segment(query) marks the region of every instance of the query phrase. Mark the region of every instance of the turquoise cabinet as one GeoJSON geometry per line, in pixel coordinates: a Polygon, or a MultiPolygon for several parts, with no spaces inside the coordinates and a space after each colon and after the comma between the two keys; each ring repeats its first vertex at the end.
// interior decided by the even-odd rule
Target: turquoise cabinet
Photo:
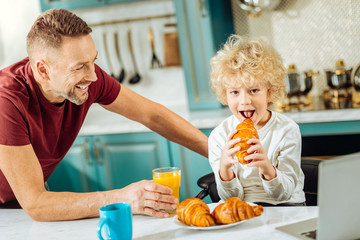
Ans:
{"type": "Polygon", "coordinates": [[[95,7],[104,6],[110,4],[122,3],[129,2],[142,1],[140,0],[40,0],[41,10],[45,11],[52,8],[56,8],[73,9],[78,9],[82,8],[95,7]]]}
{"type": "Polygon", "coordinates": [[[105,4],[105,0],[40,0],[41,11],[45,11],[54,8],[73,9],[83,8],[88,7],[93,7],[104,6],[105,4]]]}
{"type": "Polygon", "coordinates": [[[56,191],[62,191],[83,192],[96,191],[98,188],[98,183],[97,170],[96,163],[91,155],[91,137],[78,137],[75,141],[73,145],[65,157],[60,163],[48,180],[48,184],[51,190],[56,191]]]}
{"type": "MultiPolygon", "coordinates": [[[[172,153],[172,160],[174,164],[182,169],[182,191],[184,198],[190,198],[194,197],[202,190],[197,184],[197,180],[204,175],[208,174],[208,173],[212,172],[208,159],[184,147],[170,141],[171,155],[172,153]]],[[[202,133],[203,131],[208,137],[213,129],[202,129],[202,133]]],[[[212,202],[209,196],[204,199],[207,204],[212,202]]]]}
{"type": "Polygon", "coordinates": [[[181,54],[182,64],[184,70],[188,96],[189,107],[191,110],[206,109],[213,109],[220,108],[221,104],[216,100],[216,96],[212,92],[209,82],[210,78],[210,59],[222,45],[230,34],[234,32],[231,9],[231,0],[225,0],[221,1],[217,0],[174,0],[178,27],[179,42],[181,54]]]}
{"type": "Polygon", "coordinates": [[[97,159],[98,159],[97,163],[99,175],[99,190],[107,190],[121,188],[138,181],[146,179],[151,180],[152,178],[152,169],[160,167],[166,167],[171,166],[170,157],[168,146],[168,141],[164,138],[154,133],[140,133],[98,136],[94,136],[94,146],[98,154],[97,159]]]}
{"type": "MultiPolygon", "coordinates": [[[[130,184],[144,179],[151,180],[152,176],[151,170],[155,168],[171,166],[179,167],[182,171],[180,196],[180,200],[193,197],[201,190],[197,185],[197,179],[203,175],[212,171],[206,158],[166,139],[155,133],[151,132],[145,133],[136,133],[109,135],[87,136],[79,136],[65,157],[60,163],[48,180],[48,184],[51,191],[65,191],[82,192],[101,191],[122,188],[130,184]]],[[[210,130],[204,130],[205,134],[210,134],[210,130]]]]}
{"type": "Polygon", "coordinates": [[[151,170],[158,167],[171,166],[169,149],[167,140],[160,136],[151,132],[145,133],[138,133],[111,135],[87,136],[81,136],[77,138],[74,144],[65,157],[60,163],[48,180],[48,184],[51,190],[56,191],[73,191],[77,192],[100,191],[121,188],[131,183],[145,179],[152,180],[152,175],[151,170]]]}

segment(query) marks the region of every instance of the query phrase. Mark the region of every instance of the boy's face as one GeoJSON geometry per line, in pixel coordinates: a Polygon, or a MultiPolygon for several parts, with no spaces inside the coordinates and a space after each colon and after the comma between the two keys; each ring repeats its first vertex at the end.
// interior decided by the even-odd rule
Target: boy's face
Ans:
{"type": "Polygon", "coordinates": [[[246,86],[243,84],[239,85],[238,81],[232,81],[229,85],[226,90],[226,96],[228,105],[231,111],[236,118],[241,122],[246,118],[249,118],[253,121],[256,128],[259,129],[264,126],[270,117],[270,113],[267,109],[269,101],[268,90],[265,86],[261,85],[253,86],[246,86]]]}

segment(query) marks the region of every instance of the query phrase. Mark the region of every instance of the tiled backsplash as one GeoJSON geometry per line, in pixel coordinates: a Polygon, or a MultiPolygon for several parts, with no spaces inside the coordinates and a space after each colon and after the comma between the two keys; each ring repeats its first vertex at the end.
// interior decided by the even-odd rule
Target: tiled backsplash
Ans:
{"type": "Polygon", "coordinates": [[[235,32],[241,35],[247,35],[253,37],[264,37],[270,41],[283,57],[285,65],[296,64],[299,71],[311,70],[320,71],[320,75],[314,78],[314,87],[310,94],[315,95],[321,95],[323,90],[327,88],[325,70],[334,69],[335,65],[337,59],[344,59],[347,68],[355,67],[360,61],[360,21],[358,17],[360,10],[360,0],[281,0],[280,4],[274,11],[268,12],[264,11],[258,18],[250,18],[245,11],[240,8],[238,4],[239,0],[232,0],[232,5],[234,20],[235,32]]]}

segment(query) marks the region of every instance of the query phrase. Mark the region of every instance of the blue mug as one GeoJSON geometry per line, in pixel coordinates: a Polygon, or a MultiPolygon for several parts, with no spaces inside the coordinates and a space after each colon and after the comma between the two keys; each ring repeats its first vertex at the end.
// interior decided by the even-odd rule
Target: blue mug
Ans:
{"type": "Polygon", "coordinates": [[[123,240],[132,240],[132,220],[131,205],[128,203],[115,203],[108,205],[104,206],[99,209],[100,216],[100,220],[97,227],[97,232],[99,239],[104,240],[102,239],[123,240]]]}

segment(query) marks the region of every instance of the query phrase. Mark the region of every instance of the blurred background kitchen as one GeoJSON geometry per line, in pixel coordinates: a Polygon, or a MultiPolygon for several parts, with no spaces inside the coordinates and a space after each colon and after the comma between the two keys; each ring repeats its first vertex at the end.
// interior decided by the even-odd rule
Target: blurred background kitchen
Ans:
{"type": "MultiPolygon", "coordinates": [[[[25,42],[26,35],[33,22],[42,11],[53,7],[70,9],[85,20],[93,29],[92,35],[99,53],[97,64],[129,88],[152,100],[163,104],[183,117],[207,134],[231,113],[218,103],[209,86],[209,60],[232,33],[248,36],[266,38],[280,53],[288,70],[286,94],[284,98],[273,106],[274,110],[282,112],[292,118],[299,124],[303,137],[303,156],[315,156],[325,159],[332,156],[360,151],[359,139],[360,135],[360,22],[356,15],[360,10],[360,2],[355,0],[344,1],[330,0],[130,0],[15,0],[0,2],[0,69],[25,57],[26,53],[25,42]]],[[[162,138],[141,125],[108,112],[95,104],[91,109],[79,136],[74,145],[49,181],[50,187],[56,190],[91,191],[118,188],[141,179],[151,179],[151,169],[161,166],[176,166],[182,169],[182,183],[181,198],[193,197],[200,190],[196,185],[197,178],[212,171],[206,159],[162,138]],[[128,168],[137,169],[135,173],[128,168]]]]}

